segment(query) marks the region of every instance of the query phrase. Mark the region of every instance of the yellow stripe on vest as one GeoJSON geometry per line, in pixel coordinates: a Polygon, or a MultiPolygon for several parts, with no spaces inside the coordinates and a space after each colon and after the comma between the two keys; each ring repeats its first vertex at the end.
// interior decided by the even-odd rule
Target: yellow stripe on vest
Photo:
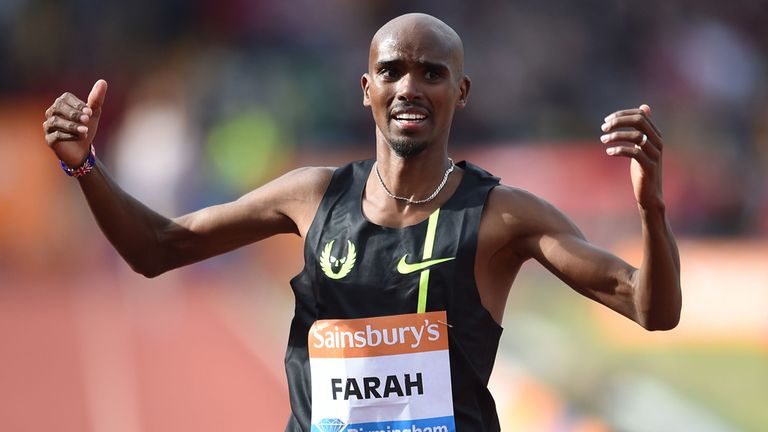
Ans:
{"type": "MultiPolygon", "coordinates": [[[[423,260],[431,259],[434,245],[437,223],[439,216],[440,209],[438,208],[429,216],[427,231],[424,246],[423,260]]],[[[426,306],[430,269],[422,270],[420,277],[418,298],[417,313],[424,313],[426,310],[426,306]]]]}

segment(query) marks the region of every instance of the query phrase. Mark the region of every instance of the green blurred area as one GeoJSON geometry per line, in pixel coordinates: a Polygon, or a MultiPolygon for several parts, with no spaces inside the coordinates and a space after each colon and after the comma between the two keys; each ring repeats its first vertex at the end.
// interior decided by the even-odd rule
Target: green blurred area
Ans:
{"type": "Polygon", "coordinates": [[[224,119],[212,127],[207,140],[206,155],[214,170],[216,178],[227,186],[240,192],[244,193],[277,176],[289,158],[293,147],[286,134],[280,130],[279,125],[267,110],[253,108],[224,119]]]}
{"type": "MultiPolygon", "coordinates": [[[[571,400],[575,407],[605,418],[611,418],[611,413],[606,411],[605,398],[615,381],[621,381],[626,374],[664,383],[696,407],[713,415],[734,430],[761,431],[768,427],[768,350],[763,346],[733,342],[663,342],[675,335],[662,332],[646,334],[647,341],[631,343],[616,339],[602,327],[607,323],[595,320],[595,306],[552,276],[541,271],[525,272],[517,282],[505,317],[507,332],[516,324],[516,315],[534,316],[539,327],[550,327],[549,334],[558,333],[562,337],[557,342],[565,373],[532,365],[531,369],[538,378],[552,386],[567,400],[571,400]]],[[[507,349],[503,345],[501,355],[527,356],[526,351],[537,351],[532,345],[520,346],[519,342],[506,339],[507,349]]],[[[671,407],[659,407],[660,412],[671,407]]]]}
{"type": "Polygon", "coordinates": [[[635,365],[631,362],[641,354],[642,359],[637,366],[660,378],[676,388],[686,395],[741,429],[751,431],[765,430],[768,425],[768,411],[765,406],[768,399],[768,354],[755,348],[732,346],[713,346],[709,347],[673,347],[642,352],[620,352],[620,359],[631,367],[635,365]]]}

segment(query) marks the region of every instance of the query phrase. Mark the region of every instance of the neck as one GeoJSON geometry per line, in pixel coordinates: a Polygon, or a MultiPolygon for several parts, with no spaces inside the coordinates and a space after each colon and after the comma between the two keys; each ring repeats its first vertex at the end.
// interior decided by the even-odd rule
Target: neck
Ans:
{"type": "MultiPolygon", "coordinates": [[[[450,164],[446,150],[444,146],[434,151],[429,148],[417,155],[405,158],[398,156],[387,146],[378,146],[376,168],[381,177],[382,181],[391,194],[416,201],[425,199],[435,192],[442,181],[450,164]]],[[[382,195],[385,200],[396,201],[380,187],[377,195],[382,195]]]]}

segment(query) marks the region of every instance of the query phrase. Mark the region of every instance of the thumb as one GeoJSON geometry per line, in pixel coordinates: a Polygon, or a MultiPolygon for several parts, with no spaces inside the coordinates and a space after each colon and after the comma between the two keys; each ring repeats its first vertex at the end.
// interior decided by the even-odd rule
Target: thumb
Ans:
{"type": "Polygon", "coordinates": [[[644,112],[647,117],[651,117],[651,110],[650,106],[646,104],[642,104],[639,108],[644,112]]]}
{"type": "Polygon", "coordinates": [[[106,93],[108,86],[107,82],[103,79],[99,79],[94,85],[90,93],[89,93],[87,105],[95,111],[101,108],[104,102],[106,93]]]}

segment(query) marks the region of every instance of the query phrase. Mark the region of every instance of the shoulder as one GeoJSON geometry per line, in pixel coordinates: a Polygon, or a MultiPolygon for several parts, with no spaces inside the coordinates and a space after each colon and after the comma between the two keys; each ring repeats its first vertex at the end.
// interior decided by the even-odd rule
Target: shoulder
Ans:
{"type": "Polygon", "coordinates": [[[532,224],[544,218],[560,213],[552,204],[528,191],[502,184],[491,190],[487,199],[484,214],[500,219],[506,224],[519,223],[532,224]]]}
{"type": "Polygon", "coordinates": [[[290,188],[293,193],[298,195],[316,197],[322,197],[331,181],[333,175],[337,168],[333,167],[302,167],[290,171],[276,180],[286,187],[290,188]]]}
{"type": "Polygon", "coordinates": [[[273,180],[255,189],[241,197],[239,201],[246,201],[259,200],[264,197],[269,197],[275,201],[279,201],[299,199],[307,199],[311,200],[322,196],[332,178],[335,168],[329,167],[303,167],[292,170],[273,180]]]}
{"type": "Polygon", "coordinates": [[[532,193],[522,189],[503,185],[499,185],[490,191],[485,205],[481,222],[481,231],[486,239],[495,239],[494,243],[496,248],[503,248],[512,245],[524,246],[530,240],[563,232],[578,233],[578,229],[566,215],[553,205],[544,199],[532,193]]]}
{"type": "Polygon", "coordinates": [[[291,220],[300,234],[305,233],[310,224],[336,169],[332,167],[303,167],[292,170],[244,195],[236,201],[255,218],[266,211],[274,215],[273,217],[286,217],[291,220]]]}

